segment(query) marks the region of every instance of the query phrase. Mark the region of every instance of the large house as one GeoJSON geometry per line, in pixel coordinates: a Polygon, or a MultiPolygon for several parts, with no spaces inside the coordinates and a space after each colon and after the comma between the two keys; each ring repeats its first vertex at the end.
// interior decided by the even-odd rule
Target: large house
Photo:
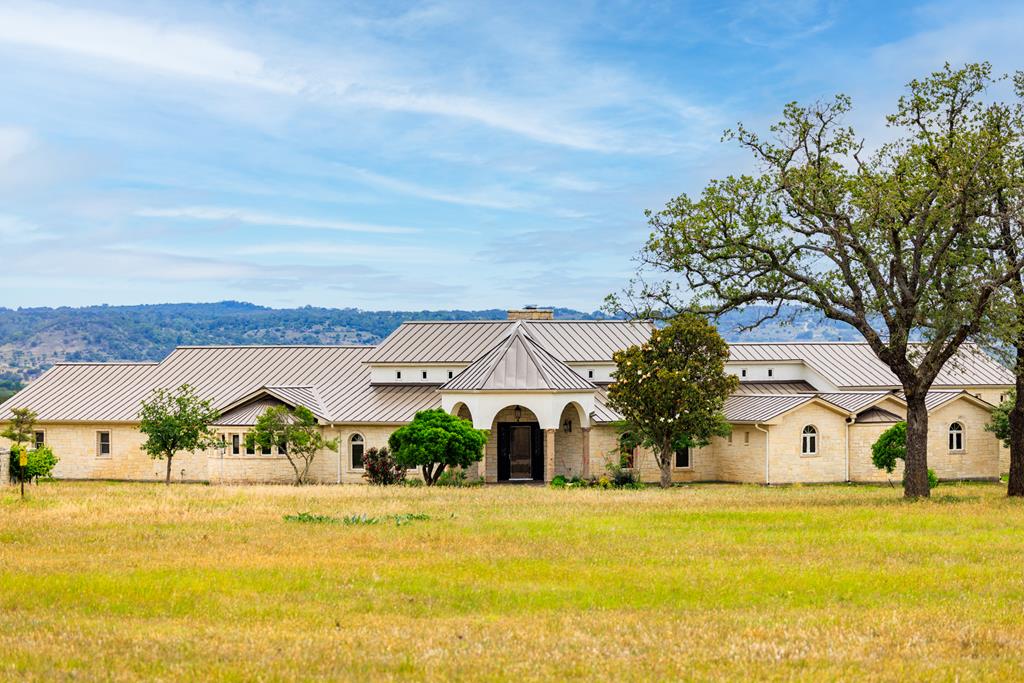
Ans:
{"type": "MultiPolygon", "coordinates": [[[[241,346],[179,347],[160,363],[59,363],[0,407],[0,422],[11,418],[10,408],[27,407],[39,414],[35,442],[50,445],[60,459],[54,475],[63,479],[162,479],[165,469],[142,451],[137,415],[141,402],[157,388],[175,388],[187,382],[221,411],[215,428],[223,435],[223,447],[174,458],[174,479],[216,482],[290,482],[292,470],[281,453],[246,450],[244,436],[264,410],[273,405],[305,406],[315,414],[326,436],[339,442],[338,451],[321,453],[310,474],[319,483],[362,482],[362,455],[371,447],[385,445],[389,434],[423,409],[440,407],[490,431],[483,461],[468,474],[491,482],[602,475],[608,462],[621,458],[614,423],[619,417],[604,401],[614,368],[612,352],[646,341],[652,328],[645,322],[554,320],[547,310],[513,310],[505,321],[408,322],[377,346],[241,346]]],[[[705,447],[678,451],[673,460],[673,480],[765,483],[883,481],[889,476],[871,466],[870,446],[883,431],[906,415],[897,380],[863,343],[733,343],[728,367],[742,382],[724,408],[733,433],[705,447]]],[[[1014,383],[1009,371],[972,347],[965,347],[940,375],[927,401],[930,413],[929,464],[942,479],[994,479],[1007,469],[1008,454],[984,427],[993,408],[1014,383]]],[[[651,453],[640,450],[626,457],[645,480],[655,481],[659,474],[651,453]]]]}

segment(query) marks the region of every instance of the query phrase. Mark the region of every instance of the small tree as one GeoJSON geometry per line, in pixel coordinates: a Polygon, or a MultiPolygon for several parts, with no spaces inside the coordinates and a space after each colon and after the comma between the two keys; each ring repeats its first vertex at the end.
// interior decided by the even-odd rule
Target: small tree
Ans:
{"type": "Polygon", "coordinates": [[[11,441],[13,445],[19,446],[23,443],[31,442],[37,418],[37,414],[33,411],[27,408],[12,408],[11,411],[12,416],[7,427],[0,434],[1,436],[11,441]]]}
{"type": "Polygon", "coordinates": [[[307,483],[308,472],[317,454],[324,449],[336,450],[337,446],[336,440],[325,440],[320,427],[312,411],[301,405],[292,409],[280,404],[267,410],[258,419],[253,430],[246,435],[245,442],[248,448],[258,447],[265,449],[275,446],[284,453],[294,470],[296,486],[307,483]]]}
{"type": "Polygon", "coordinates": [[[487,431],[474,429],[471,422],[449,414],[442,409],[431,409],[418,412],[410,423],[394,431],[389,438],[389,445],[396,461],[401,467],[420,467],[427,487],[435,484],[447,467],[466,467],[481,460],[487,439],[487,431]]]}
{"type": "Polygon", "coordinates": [[[1005,400],[996,407],[992,412],[990,422],[985,426],[986,430],[994,434],[1003,444],[1007,448],[1011,448],[1011,433],[1010,416],[1017,403],[1016,391],[1011,391],[1005,400]]]}
{"type": "Polygon", "coordinates": [[[170,484],[173,457],[180,451],[194,452],[217,445],[216,435],[209,427],[219,414],[208,400],[201,400],[187,383],[174,392],[156,388],[148,400],[143,400],[140,412],[140,431],[148,436],[141,448],[154,459],[165,459],[167,463],[165,483],[170,484]]]}
{"type": "Polygon", "coordinates": [[[11,479],[16,482],[22,481],[27,482],[37,481],[41,478],[49,478],[59,460],[48,446],[42,446],[27,452],[27,464],[24,468],[20,467],[20,454],[22,449],[28,449],[23,445],[17,445],[11,448],[10,459],[10,467],[11,479]]]}
{"type": "Polygon", "coordinates": [[[898,460],[905,460],[906,456],[907,432],[906,422],[899,422],[883,432],[871,447],[872,461],[876,468],[885,470],[888,474],[892,474],[896,467],[898,460]]]}
{"type": "Polygon", "coordinates": [[[608,405],[623,415],[626,430],[634,440],[653,449],[660,471],[660,484],[663,488],[671,485],[671,464],[676,447],[706,445],[714,435],[728,435],[731,429],[723,414],[724,402],[739,385],[738,379],[724,370],[729,356],[728,346],[712,325],[698,316],[683,314],[673,319],[664,329],[654,330],[648,343],[615,353],[613,358],[617,366],[614,376],[615,381],[608,389],[608,405]]]}
{"type": "Polygon", "coordinates": [[[365,452],[363,458],[364,477],[370,484],[379,485],[393,485],[404,481],[406,474],[406,469],[397,463],[389,448],[385,447],[378,448],[374,447],[365,452]]]}

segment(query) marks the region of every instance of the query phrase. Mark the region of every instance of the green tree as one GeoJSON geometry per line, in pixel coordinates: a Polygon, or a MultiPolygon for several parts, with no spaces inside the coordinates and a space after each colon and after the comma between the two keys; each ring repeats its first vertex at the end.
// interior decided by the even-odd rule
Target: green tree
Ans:
{"type": "Polygon", "coordinates": [[[683,313],[672,319],[665,328],[653,331],[649,342],[615,353],[613,358],[617,366],[613,376],[615,381],[608,389],[608,404],[623,416],[624,430],[631,439],[653,449],[660,471],[660,486],[671,486],[671,468],[675,450],[680,447],[705,445],[715,435],[727,436],[731,429],[723,414],[724,402],[739,385],[738,379],[724,370],[729,356],[728,347],[715,328],[703,318],[683,313]]]}
{"type": "Polygon", "coordinates": [[[15,446],[19,446],[23,443],[31,442],[37,418],[37,414],[33,411],[27,408],[11,408],[11,418],[6,428],[0,434],[4,438],[12,442],[15,446]]]}
{"type": "Polygon", "coordinates": [[[15,481],[22,481],[29,482],[36,481],[40,478],[47,478],[51,476],[52,472],[59,460],[47,445],[27,451],[27,464],[24,468],[20,467],[20,455],[21,449],[27,449],[26,445],[19,445],[11,448],[10,459],[10,468],[11,478],[15,481]]]}
{"type": "Polygon", "coordinates": [[[326,440],[314,414],[307,408],[301,405],[291,409],[283,404],[268,409],[258,417],[253,430],[246,435],[245,442],[248,448],[259,447],[266,450],[275,445],[279,452],[283,452],[294,470],[296,487],[307,483],[309,470],[318,453],[325,449],[335,450],[338,443],[334,440],[326,440]]]}
{"type": "MultiPolygon", "coordinates": [[[[923,80],[913,80],[888,121],[895,139],[867,154],[864,142],[842,120],[852,106],[847,96],[809,106],[789,105],[767,138],[742,127],[725,135],[752,154],[760,170],[757,175],[732,176],[711,182],[697,199],[681,194],[658,213],[648,212],[652,232],[640,256],[640,269],[624,298],[610,297],[609,305],[648,315],[687,310],[719,315],[755,303],[771,304],[767,318],[778,316],[785,302],[818,311],[859,331],[876,357],[898,377],[908,404],[908,441],[904,486],[906,497],[928,496],[926,396],[941,369],[957,352],[962,343],[978,333],[993,298],[1021,271],[1022,258],[993,259],[990,249],[997,239],[998,195],[1008,158],[1020,153],[1021,130],[1019,116],[1006,116],[1007,105],[983,103],[982,97],[993,81],[989,64],[974,64],[958,70],[947,67],[923,80]]],[[[1010,226],[1019,245],[1019,225],[1010,226]]]]}
{"type": "Polygon", "coordinates": [[[1011,437],[1010,416],[1017,403],[1017,399],[1016,390],[1012,390],[1009,394],[992,412],[990,421],[986,426],[986,430],[992,432],[1007,448],[1011,448],[1011,437]]]}
{"type": "Polygon", "coordinates": [[[883,432],[871,447],[872,461],[876,468],[885,470],[889,474],[893,473],[897,465],[897,460],[905,460],[907,445],[907,422],[899,422],[883,432]]]}
{"type": "Polygon", "coordinates": [[[217,445],[216,435],[210,426],[219,415],[210,402],[199,398],[190,385],[184,384],[175,391],[155,389],[148,400],[143,400],[140,411],[140,431],[148,436],[141,448],[154,459],[165,459],[167,463],[165,483],[170,484],[171,478],[172,460],[176,453],[183,451],[193,452],[217,445]]]}
{"type": "Polygon", "coordinates": [[[442,409],[431,409],[418,412],[410,423],[399,428],[390,435],[388,443],[395,460],[399,465],[407,468],[420,467],[426,486],[433,486],[447,467],[466,467],[481,460],[487,439],[487,431],[474,429],[471,422],[449,414],[442,409]]]}

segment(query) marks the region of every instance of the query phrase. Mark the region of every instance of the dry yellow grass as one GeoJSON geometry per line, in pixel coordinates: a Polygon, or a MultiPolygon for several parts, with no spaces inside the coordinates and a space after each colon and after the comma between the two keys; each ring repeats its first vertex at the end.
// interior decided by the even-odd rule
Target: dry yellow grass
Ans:
{"type": "Polygon", "coordinates": [[[897,489],[862,487],[801,487],[778,489],[717,485],[633,492],[504,487],[452,490],[354,487],[221,487],[59,482],[30,488],[30,501],[18,502],[14,488],[0,490],[0,678],[25,680],[92,679],[130,680],[453,679],[517,680],[556,679],[1021,679],[1024,675],[1024,505],[1005,499],[999,485],[941,486],[932,502],[904,503],[897,489]],[[327,515],[428,513],[430,521],[362,526],[284,522],[282,515],[306,511],[327,515]]]}

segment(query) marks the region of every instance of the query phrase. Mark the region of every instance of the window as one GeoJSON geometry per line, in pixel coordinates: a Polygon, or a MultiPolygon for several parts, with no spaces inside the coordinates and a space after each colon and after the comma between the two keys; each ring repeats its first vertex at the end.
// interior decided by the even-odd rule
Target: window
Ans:
{"type": "Polygon", "coordinates": [[[255,445],[253,444],[251,445],[247,442],[245,451],[246,455],[255,455],[255,445]]]}
{"type": "Polygon", "coordinates": [[[750,432],[745,430],[744,435],[744,446],[749,445],[750,441],[750,432]]]}
{"type": "Polygon", "coordinates": [[[767,376],[769,377],[773,377],[773,369],[771,368],[769,368],[767,372],[767,376]]]}
{"type": "Polygon", "coordinates": [[[964,432],[963,427],[959,422],[955,422],[950,425],[948,439],[950,451],[963,451],[963,440],[964,432]]]}
{"type": "Polygon", "coordinates": [[[396,379],[400,380],[402,375],[401,376],[401,371],[396,371],[396,379]]]}
{"type": "Polygon", "coordinates": [[[240,434],[232,434],[231,437],[232,446],[231,449],[232,455],[240,455],[240,434]]]}
{"type": "Polygon", "coordinates": [[[351,436],[350,441],[351,465],[352,469],[363,469],[364,437],[358,433],[351,436]]]}
{"type": "Polygon", "coordinates": [[[818,435],[816,427],[808,425],[803,428],[802,435],[801,455],[817,455],[817,437],[818,435]]]}
{"type": "Polygon", "coordinates": [[[279,455],[287,455],[287,442],[284,438],[278,439],[277,445],[277,451],[279,455]]]}
{"type": "Polygon", "coordinates": [[[447,375],[448,379],[452,379],[453,377],[453,371],[448,371],[447,375]]]}
{"type": "Polygon", "coordinates": [[[264,455],[270,455],[272,454],[272,450],[270,444],[265,445],[261,446],[261,454],[264,455]]]}
{"type": "Polygon", "coordinates": [[[635,467],[636,455],[638,446],[632,435],[627,432],[620,435],[619,438],[618,448],[620,456],[620,466],[624,468],[631,469],[635,467]]]}
{"type": "Polygon", "coordinates": [[[225,454],[227,447],[227,436],[223,433],[218,433],[218,454],[221,455],[225,454]]]}
{"type": "Polygon", "coordinates": [[[687,469],[691,467],[691,459],[689,446],[675,450],[675,467],[679,469],[687,469]]]}
{"type": "Polygon", "coordinates": [[[34,448],[38,449],[44,446],[45,442],[45,433],[42,431],[34,431],[34,448]]]}
{"type": "Polygon", "coordinates": [[[747,370],[744,368],[745,369],[741,369],[741,377],[744,377],[744,379],[747,375],[747,370]]]}
{"type": "Polygon", "coordinates": [[[733,434],[730,432],[728,435],[727,440],[729,445],[732,445],[733,443],[733,434]]]}
{"type": "Polygon", "coordinates": [[[111,453],[111,447],[110,432],[106,431],[97,432],[97,457],[109,457],[111,453]]]}
{"type": "Polygon", "coordinates": [[[594,375],[594,371],[592,370],[588,370],[588,377],[589,379],[593,379],[594,375]]]}

